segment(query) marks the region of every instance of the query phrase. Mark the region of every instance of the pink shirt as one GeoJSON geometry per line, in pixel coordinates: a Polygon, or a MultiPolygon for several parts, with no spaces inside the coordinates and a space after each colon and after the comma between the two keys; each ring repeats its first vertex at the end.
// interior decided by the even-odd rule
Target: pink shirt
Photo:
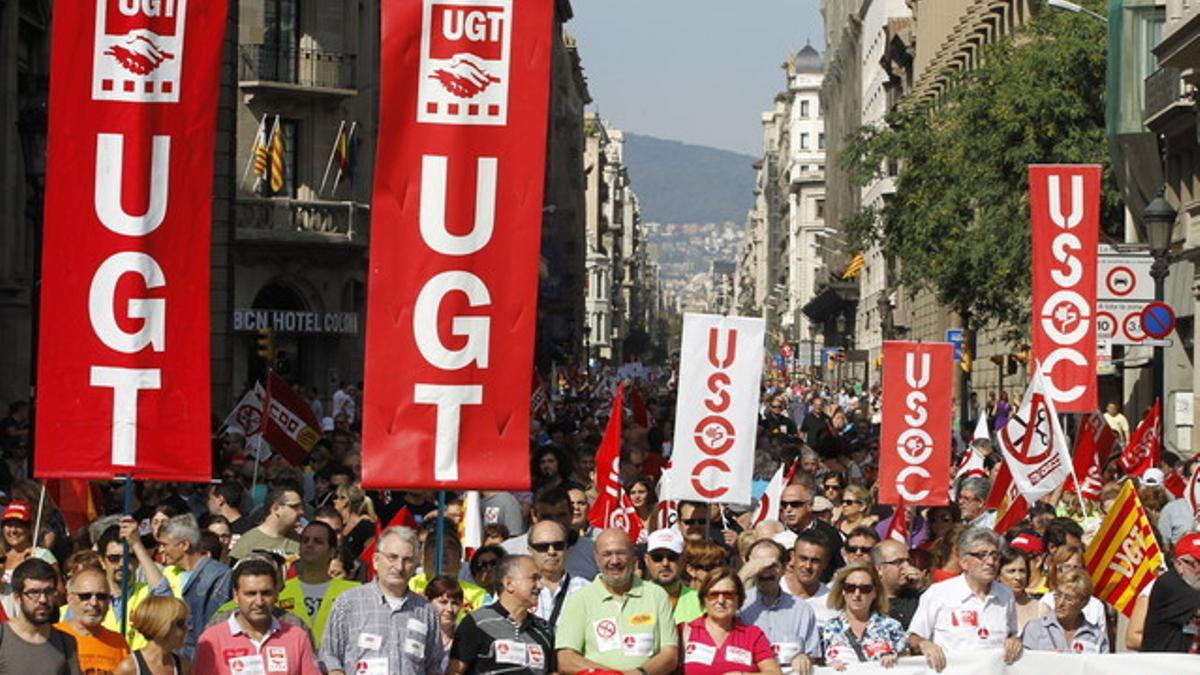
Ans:
{"type": "Polygon", "coordinates": [[[209,675],[266,675],[277,673],[292,675],[320,675],[309,637],[302,629],[273,619],[270,633],[261,641],[252,640],[236,621],[236,611],[228,620],[212,626],[205,630],[197,644],[194,672],[209,675]]]}
{"type": "Polygon", "coordinates": [[[684,642],[684,675],[720,675],[730,672],[758,672],[758,663],[775,658],[770,642],[761,629],[756,626],[735,621],[733,629],[719,648],[705,627],[705,617],[702,616],[690,622],[683,628],[684,642]]]}

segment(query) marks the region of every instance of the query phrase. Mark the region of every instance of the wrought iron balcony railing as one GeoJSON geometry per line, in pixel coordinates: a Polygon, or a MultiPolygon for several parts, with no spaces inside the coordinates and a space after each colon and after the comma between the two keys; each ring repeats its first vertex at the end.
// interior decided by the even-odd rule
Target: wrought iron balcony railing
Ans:
{"type": "Polygon", "coordinates": [[[238,199],[236,203],[236,223],[240,238],[267,239],[277,237],[281,239],[306,239],[338,241],[365,245],[367,241],[369,218],[369,206],[360,203],[292,199],[288,198],[258,198],[248,197],[238,199]]]}
{"type": "Polygon", "coordinates": [[[239,45],[239,80],[244,83],[249,82],[280,83],[313,88],[355,90],[355,55],[336,52],[302,48],[281,47],[260,44],[256,45],[239,45]]]}

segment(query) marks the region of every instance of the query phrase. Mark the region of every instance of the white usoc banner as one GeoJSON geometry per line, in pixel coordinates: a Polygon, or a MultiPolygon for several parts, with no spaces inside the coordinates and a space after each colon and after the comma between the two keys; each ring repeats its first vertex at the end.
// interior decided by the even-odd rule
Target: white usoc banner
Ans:
{"type": "Polygon", "coordinates": [[[758,416],[759,393],[762,370],[765,323],[762,319],[698,314],[684,314],[680,361],[678,395],[669,492],[660,498],[743,504],[751,503],[751,482],[758,416]]]}

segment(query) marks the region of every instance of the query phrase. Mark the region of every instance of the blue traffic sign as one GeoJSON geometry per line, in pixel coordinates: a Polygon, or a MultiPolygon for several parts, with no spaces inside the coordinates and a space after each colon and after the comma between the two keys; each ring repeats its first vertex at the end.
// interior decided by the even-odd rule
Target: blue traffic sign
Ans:
{"type": "Polygon", "coordinates": [[[955,362],[961,361],[962,348],[963,342],[963,329],[959,328],[946,329],[945,337],[945,341],[953,344],[953,357],[955,362]]]}
{"type": "Polygon", "coordinates": [[[1175,315],[1170,306],[1162,302],[1154,302],[1148,304],[1144,309],[1141,315],[1141,327],[1147,336],[1158,339],[1165,338],[1175,329],[1175,315]]]}

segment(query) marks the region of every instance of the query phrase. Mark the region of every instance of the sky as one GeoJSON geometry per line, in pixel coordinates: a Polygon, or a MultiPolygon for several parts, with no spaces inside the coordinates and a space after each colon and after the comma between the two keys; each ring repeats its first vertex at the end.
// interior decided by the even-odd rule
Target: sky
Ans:
{"type": "Polygon", "coordinates": [[[594,109],[621,130],[757,155],[762,153],[760,114],[771,106],[775,94],[786,86],[782,65],[790,52],[799,50],[809,41],[823,53],[823,29],[818,0],[571,0],[575,16],[565,27],[576,38],[594,109]]]}

